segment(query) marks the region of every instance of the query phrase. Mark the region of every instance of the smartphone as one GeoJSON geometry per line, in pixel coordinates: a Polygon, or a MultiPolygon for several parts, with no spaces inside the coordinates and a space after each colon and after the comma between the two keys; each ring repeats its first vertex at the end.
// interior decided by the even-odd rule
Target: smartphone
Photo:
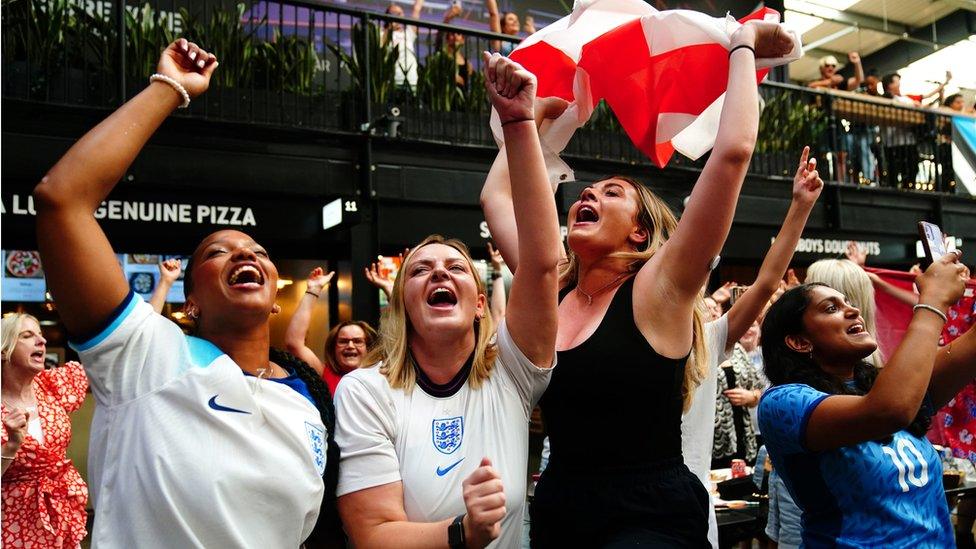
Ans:
{"type": "Polygon", "coordinates": [[[734,304],[745,291],[748,288],[745,286],[734,286],[730,288],[731,299],[730,297],[730,305],[734,304]]]}
{"type": "Polygon", "coordinates": [[[923,221],[917,223],[923,249],[927,258],[931,262],[937,261],[948,253],[944,236],[939,226],[935,224],[923,221]]]}

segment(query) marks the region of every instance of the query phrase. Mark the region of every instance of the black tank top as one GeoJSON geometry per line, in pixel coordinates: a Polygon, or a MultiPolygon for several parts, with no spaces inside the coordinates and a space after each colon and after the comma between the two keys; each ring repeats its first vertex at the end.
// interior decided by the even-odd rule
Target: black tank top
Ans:
{"type": "Polygon", "coordinates": [[[585,468],[592,472],[644,466],[659,461],[681,457],[682,382],[687,358],[671,359],[658,354],[639,331],[633,318],[633,276],[619,287],[600,325],[588,339],[576,347],[557,353],[558,361],[540,404],[550,441],[550,466],[561,468],[585,468]]]}

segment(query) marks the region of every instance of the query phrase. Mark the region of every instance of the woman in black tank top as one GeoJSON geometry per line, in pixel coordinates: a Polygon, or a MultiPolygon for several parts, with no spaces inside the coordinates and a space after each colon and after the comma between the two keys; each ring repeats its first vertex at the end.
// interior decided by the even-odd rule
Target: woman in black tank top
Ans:
{"type": "MultiPolygon", "coordinates": [[[[701,293],[712,263],[724,244],[755,142],[759,116],[755,57],[778,57],[790,52],[792,41],[778,24],[749,22],[732,35],[727,90],[716,142],[679,224],[665,202],[636,181],[616,176],[585,187],[568,214],[570,252],[562,270],[556,369],[541,404],[551,444],[550,462],[538,485],[531,511],[532,547],[706,546],[708,497],[700,481],[682,464],[680,418],[703,374],[706,357],[702,325],[703,303],[701,293]]],[[[518,267],[517,231],[512,215],[504,148],[490,171],[481,199],[493,238],[512,270],[518,267]]],[[[540,117],[558,115],[567,105],[551,100],[536,107],[540,117]]]]}

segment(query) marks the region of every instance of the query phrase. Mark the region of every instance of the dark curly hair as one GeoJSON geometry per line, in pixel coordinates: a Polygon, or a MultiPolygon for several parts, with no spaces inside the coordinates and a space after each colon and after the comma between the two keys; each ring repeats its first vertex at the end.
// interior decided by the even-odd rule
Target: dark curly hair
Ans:
{"type": "Polygon", "coordinates": [[[323,477],[325,490],[318,519],[312,532],[304,545],[309,548],[320,548],[345,547],[345,537],[337,507],[336,491],[338,479],[339,450],[334,438],[336,416],[332,396],[327,385],[317,373],[303,361],[282,350],[270,348],[269,359],[279,365],[303,381],[314,401],[327,432],[327,456],[326,467],[323,477]]]}
{"type": "MultiPolygon", "coordinates": [[[[804,384],[824,393],[840,395],[865,395],[870,391],[880,371],[878,367],[864,361],[855,366],[852,384],[825,372],[808,354],[795,351],[785,343],[787,336],[798,335],[804,332],[803,316],[810,303],[810,295],[813,288],[830,286],[820,283],[811,283],[799,286],[784,293],[768,310],[762,324],[761,341],[765,373],[773,386],[794,383],[804,384]]],[[[926,400],[907,430],[918,438],[924,436],[930,424],[932,411],[926,400]]]]}

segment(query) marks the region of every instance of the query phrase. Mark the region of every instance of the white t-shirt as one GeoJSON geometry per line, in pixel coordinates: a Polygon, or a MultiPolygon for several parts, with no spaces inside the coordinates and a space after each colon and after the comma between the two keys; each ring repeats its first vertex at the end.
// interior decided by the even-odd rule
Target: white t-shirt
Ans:
{"type": "MultiPolygon", "coordinates": [[[[686,466],[700,479],[706,490],[710,489],[709,473],[711,464],[716,406],[715,401],[719,364],[727,360],[728,316],[724,315],[718,319],[704,324],[704,334],[709,356],[708,366],[705,378],[695,391],[690,408],[682,417],[682,452],[686,466]]],[[[717,525],[714,512],[714,506],[710,501],[709,528],[709,540],[714,548],[718,548],[718,538],[717,525]]]]}
{"type": "Polygon", "coordinates": [[[337,430],[336,441],[341,450],[340,475],[337,496],[399,481],[403,484],[404,508],[409,520],[415,522],[434,522],[454,517],[466,512],[462,494],[462,482],[479,466],[483,457],[488,457],[501,476],[505,491],[507,512],[502,522],[500,536],[489,547],[512,548],[521,544],[526,491],[529,417],[548,384],[552,369],[539,369],[516,347],[503,320],[497,331],[498,356],[489,378],[475,391],[466,383],[452,396],[441,398],[430,396],[418,384],[409,392],[392,388],[377,366],[356,370],[343,377],[336,391],[337,430]]]}
{"type": "Polygon", "coordinates": [[[415,44],[417,36],[417,28],[411,25],[407,25],[390,33],[390,41],[392,45],[398,47],[398,56],[395,73],[395,83],[399,86],[406,82],[412,87],[417,86],[417,62],[415,50],[415,44]]]}
{"type": "Polygon", "coordinates": [[[282,383],[244,376],[239,366],[207,340],[185,336],[175,324],[154,312],[138,295],[130,294],[106,329],[84,342],[71,344],[81,355],[97,404],[92,425],[89,464],[92,495],[97,508],[92,535],[93,547],[108,548],[198,547],[203,548],[296,548],[309,535],[317,519],[324,490],[321,475],[325,468],[326,434],[317,409],[304,397],[282,383]]]}

